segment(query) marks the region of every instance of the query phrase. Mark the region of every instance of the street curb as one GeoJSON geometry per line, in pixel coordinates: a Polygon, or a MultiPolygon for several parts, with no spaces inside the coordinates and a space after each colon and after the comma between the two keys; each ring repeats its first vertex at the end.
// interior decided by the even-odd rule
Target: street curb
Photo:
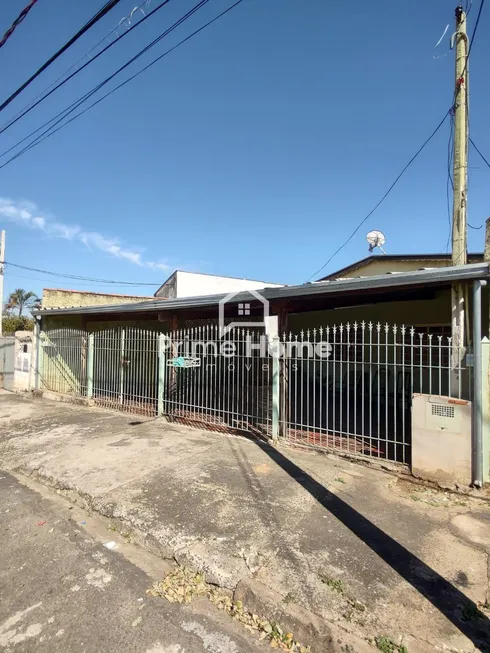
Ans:
{"type": "MultiPolygon", "coordinates": [[[[342,653],[349,650],[358,653],[372,652],[372,648],[366,641],[342,629],[338,625],[330,623],[305,608],[295,605],[286,605],[279,594],[251,577],[242,577],[233,589],[216,583],[217,586],[233,595],[234,602],[240,600],[249,611],[281,624],[285,632],[292,631],[297,640],[311,647],[313,653],[342,653]]],[[[183,548],[171,549],[163,545],[151,534],[134,525],[133,521],[115,517],[116,505],[103,503],[103,499],[99,499],[43,473],[36,469],[28,469],[20,467],[14,471],[20,475],[30,478],[62,495],[70,502],[109,520],[116,531],[150,553],[168,562],[179,565],[183,548]]],[[[223,576],[228,575],[224,569],[223,576]]],[[[196,567],[195,571],[203,571],[196,567]]]]}

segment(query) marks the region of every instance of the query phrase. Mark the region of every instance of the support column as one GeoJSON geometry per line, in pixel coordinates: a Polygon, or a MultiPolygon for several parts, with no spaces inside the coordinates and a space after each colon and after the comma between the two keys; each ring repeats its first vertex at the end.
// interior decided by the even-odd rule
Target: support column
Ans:
{"type": "MultiPolygon", "coordinates": [[[[284,353],[279,362],[279,388],[280,396],[279,435],[286,438],[287,432],[287,425],[289,421],[289,364],[286,347],[284,347],[284,353]]],[[[285,304],[279,308],[278,317],[278,327],[279,337],[284,346],[288,341],[288,306],[285,304]]]]}
{"type": "Polygon", "coordinates": [[[42,363],[42,355],[43,351],[41,345],[41,320],[35,319],[34,329],[35,345],[36,352],[35,353],[36,358],[35,365],[35,371],[34,388],[37,392],[41,387],[42,363]]]}
{"type": "Polygon", "coordinates": [[[280,342],[278,337],[274,337],[272,341],[272,439],[274,444],[277,444],[279,435],[279,417],[280,395],[280,386],[279,365],[280,361],[279,356],[279,352],[280,342]]]}
{"type": "Polygon", "coordinates": [[[124,389],[125,367],[125,330],[124,326],[121,330],[120,339],[120,387],[119,402],[121,406],[124,402],[124,389]]]}
{"type": "Polygon", "coordinates": [[[93,379],[94,357],[94,333],[90,333],[88,336],[87,364],[87,399],[92,399],[93,395],[93,379]]]}
{"type": "Polygon", "coordinates": [[[160,418],[164,413],[165,378],[166,372],[166,348],[167,340],[165,334],[159,334],[158,347],[158,401],[157,414],[160,418]]]}
{"type": "MultiPolygon", "coordinates": [[[[467,189],[468,133],[468,96],[469,92],[468,73],[468,40],[466,32],[466,15],[458,5],[456,12],[455,52],[456,51],[454,100],[453,104],[454,120],[453,192],[452,249],[452,266],[467,265],[467,189]]],[[[459,384],[461,375],[461,365],[465,352],[464,347],[469,335],[465,339],[465,312],[469,309],[465,304],[465,289],[463,283],[453,283],[451,292],[452,300],[452,339],[451,366],[454,382],[459,384]]]]}

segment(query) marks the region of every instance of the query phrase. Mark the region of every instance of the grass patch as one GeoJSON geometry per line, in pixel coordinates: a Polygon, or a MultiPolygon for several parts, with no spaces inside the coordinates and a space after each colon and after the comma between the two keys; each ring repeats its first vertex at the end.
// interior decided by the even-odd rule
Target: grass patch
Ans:
{"type": "Polygon", "coordinates": [[[345,484],[346,482],[344,478],[340,477],[336,477],[334,480],[339,483],[341,483],[345,484]]]}
{"type": "Polygon", "coordinates": [[[296,603],[297,599],[296,595],[292,592],[288,592],[283,598],[282,600],[284,604],[296,603]]]}
{"type": "Polygon", "coordinates": [[[330,577],[323,574],[319,574],[319,579],[320,577],[321,582],[340,594],[344,594],[346,588],[344,582],[340,579],[335,579],[330,577]]]}
{"type": "Polygon", "coordinates": [[[389,637],[384,636],[380,636],[375,638],[375,642],[377,649],[383,653],[408,653],[408,649],[404,644],[398,645],[389,637]]]}

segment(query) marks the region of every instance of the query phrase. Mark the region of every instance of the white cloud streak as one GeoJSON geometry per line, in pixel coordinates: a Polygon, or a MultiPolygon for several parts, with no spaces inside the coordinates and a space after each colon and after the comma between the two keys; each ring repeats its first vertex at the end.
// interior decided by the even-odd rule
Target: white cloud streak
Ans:
{"type": "Polygon", "coordinates": [[[43,231],[47,236],[84,244],[90,250],[98,250],[117,258],[126,260],[138,266],[156,270],[168,271],[171,267],[164,262],[149,261],[144,258],[140,249],[133,247],[125,247],[118,238],[107,237],[97,232],[85,231],[80,227],[57,222],[42,214],[34,203],[26,201],[16,201],[0,197],[0,216],[9,221],[33,229],[43,231]]]}

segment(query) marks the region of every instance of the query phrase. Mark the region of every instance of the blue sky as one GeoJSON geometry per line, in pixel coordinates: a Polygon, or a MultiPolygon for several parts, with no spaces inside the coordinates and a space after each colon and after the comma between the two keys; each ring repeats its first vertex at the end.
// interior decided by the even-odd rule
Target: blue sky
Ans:
{"type": "MultiPolygon", "coordinates": [[[[0,225],[7,230],[6,260],[26,266],[94,277],[159,284],[176,268],[287,283],[302,283],[322,265],[372,207],[449,108],[453,91],[454,53],[434,59],[434,46],[449,22],[450,28],[435,54],[446,55],[454,22],[455,1],[433,0],[418,7],[402,0],[342,0],[245,0],[238,7],[68,127],[0,171],[0,225]]],[[[367,255],[366,232],[374,228],[385,231],[387,253],[444,252],[449,231],[446,198],[448,126],[447,122],[377,212],[323,272],[330,272],[367,255]]],[[[101,0],[68,3],[64,0],[40,0],[0,52],[3,100],[101,7],[101,0]]],[[[113,71],[196,3],[185,0],[171,0],[168,5],[0,137],[2,152],[113,71]]],[[[490,57],[490,7],[485,7],[471,57],[471,134],[480,149],[490,157],[488,61],[490,57]]],[[[2,125],[128,15],[138,0],[124,0],[3,112],[2,125]]],[[[469,223],[479,227],[489,214],[490,171],[474,152],[470,160],[469,223]]],[[[213,0],[129,69],[126,77],[231,4],[232,0],[213,0]]],[[[46,278],[37,273],[9,268],[6,272],[6,292],[18,286],[40,292],[43,286],[106,291],[110,287],[46,278]]],[[[25,0],[13,0],[0,12],[2,34],[25,4],[25,0]]],[[[483,250],[484,229],[469,231],[469,251],[483,250]]],[[[473,29],[480,0],[475,0],[468,24],[473,29]]],[[[152,293],[152,288],[138,287],[136,294],[152,293]]],[[[113,292],[130,292],[127,287],[113,286],[113,292]]]]}

